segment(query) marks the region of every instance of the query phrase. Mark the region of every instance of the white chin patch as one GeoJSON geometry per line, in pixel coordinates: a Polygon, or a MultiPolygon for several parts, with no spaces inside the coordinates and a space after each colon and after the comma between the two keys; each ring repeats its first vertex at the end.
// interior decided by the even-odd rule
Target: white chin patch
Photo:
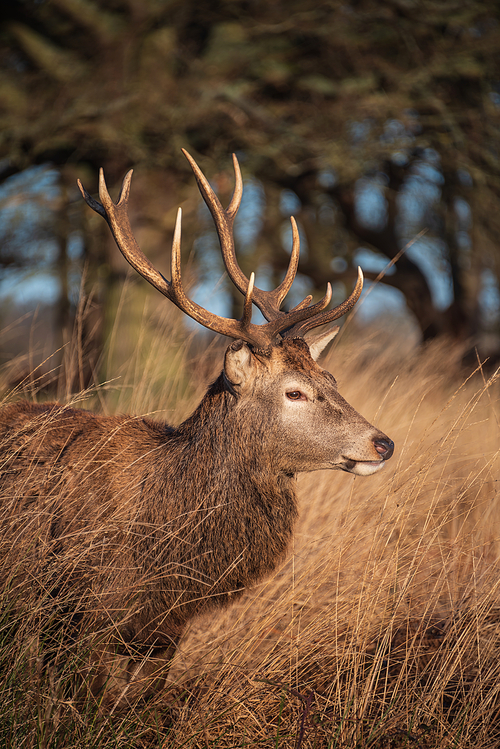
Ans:
{"type": "Polygon", "coordinates": [[[368,476],[382,469],[385,465],[385,461],[381,460],[382,461],[370,462],[356,462],[354,466],[350,470],[351,473],[358,475],[364,476],[368,476]]]}

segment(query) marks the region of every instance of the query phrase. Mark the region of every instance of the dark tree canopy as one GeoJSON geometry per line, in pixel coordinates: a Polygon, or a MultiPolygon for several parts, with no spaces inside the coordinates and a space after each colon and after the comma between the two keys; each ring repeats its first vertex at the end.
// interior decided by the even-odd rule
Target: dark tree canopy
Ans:
{"type": "MultiPolygon", "coordinates": [[[[123,264],[116,262],[105,231],[84,213],[73,188],[76,175],[95,190],[98,167],[105,166],[109,183],[117,185],[128,167],[135,167],[134,218],[151,244],[143,249],[153,255],[171,232],[174,207],[186,200],[196,221],[196,198],[188,166],[179,154],[185,146],[199,161],[223,196],[229,195],[232,182],[229,153],[238,152],[246,177],[258,184],[263,208],[259,231],[244,261],[257,268],[264,263],[273,277],[281,276],[289,255],[281,239],[290,204],[300,224],[306,247],[300,271],[313,290],[321,290],[332,275],[350,287],[355,276],[353,254],[361,246],[372,251],[381,268],[394,259],[394,269],[381,281],[402,292],[425,340],[443,334],[482,345],[486,335],[498,334],[500,143],[500,6],[475,0],[295,1],[283,2],[163,0],[15,0],[3,9],[0,81],[0,161],[2,179],[40,163],[56,167],[67,198],[68,230],[81,230],[89,268],[88,283],[112,283],[123,264]],[[437,302],[428,271],[415,252],[401,252],[408,241],[424,228],[426,250],[450,287],[446,305],[437,302]],[[486,291],[491,305],[484,309],[486,291]],[[106,265],[108,274],[95,270],[106,265]]],[[[0,263],[13,263],[9,242],[0,251],[0,263]]]]}

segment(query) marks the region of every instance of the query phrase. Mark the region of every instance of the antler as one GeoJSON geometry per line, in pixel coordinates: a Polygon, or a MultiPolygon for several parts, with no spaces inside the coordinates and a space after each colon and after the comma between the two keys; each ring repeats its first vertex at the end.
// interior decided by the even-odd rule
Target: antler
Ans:
{"type": "MultiPolygon", "coordinates": [[[[224,262],[229,277],[241,293],[245,295],[248,284],[248,280],[240,268],[236,257],[233,236],[233,223],[242,200],[243,186],[238,160],[233,153],[233,162],[235,174],[235,188],[228,208],[224,210],[208,181],[195,161],[186,150],[182,149],[192,168],[196,178],[200,192],[213,217],[219,238],[224,262]]],[[[254,286],[253,301],[268,321],[287,315],[280,308],[293,283],[298,267],[300,248],[300,239],[295,219],[291,217],[293,240],[290,261],[285,278],[277,288],[271,291],[264,291],[254,286]]],[[[306,306],[310,303],[312,296],[300,304],[306,306]]]]}
{"type": "Polygon", "coordinates": [[[348,300],[326,312],[332,293],[328,282],[326,294],[320,302],[310,306],[311,296],[307,297],[288,313],[279,309],[291,287],[297,271],[300,246],[299,234],[295,221],[292,217],[293,244],[289,266],[283,282],[273,291],[262,290],[254,286],[254,274],[248,279],[242,271],[236,259],[233,236],[233,223],[241,202],[243,188],[241,174],[237,158],[233,155],[235,174],[235,189],[228,207],[225,211],[207,180],[192,157],[183,149],[184,154],[192,167],[201,193],[214,219],[220,242],[223,260],[229,276],[235,285],[245,297],[244,310],[241,320],[228,319],[207,311],[185,295],[181,280],[180,248],[182,210],[178,209],[171,254],[171,281],[167,280],[151,263],[140,249],[132,233],[127,210],[132,174],[131,169],[124,178],[119,198],[116,205],[112,200],[107,189],[102,168],[99,177],[99,202],[89,195],[78,179],[78,185],[84,199],[91,208],[105,218],[112,232],[118,247],[131,266],[145,279],[184,312],[205,327],[232,338],[241,339],[258,348],[266,348],[278,339],[281,333],[283,337],[302,337],[308,330],[339,318],[352,308],[360,296],[363,282],[362,271],[358,268],[358,281],[348,300]],[[267,322],[261,325],[251,323],[252,302],[260,309],[267,322]]]}

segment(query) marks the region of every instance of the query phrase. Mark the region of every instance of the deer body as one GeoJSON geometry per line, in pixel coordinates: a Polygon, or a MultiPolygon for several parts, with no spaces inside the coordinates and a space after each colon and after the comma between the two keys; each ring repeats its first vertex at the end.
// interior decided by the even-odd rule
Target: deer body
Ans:
{"type": "MultiPolygon", "coordinates": [[[[16,581],[21,585],[39,575],[51,599],[71,600],[79,624],[98,632],[111,626],[112,640],[96,645],[91,689],[113,704],[128,704],[163,683],[157,669],[171,658],[186,625],[199,612],[224,605],[277,567],[287,551],[297,513],[294,485],[296,472],[332,468],[364,475],[376,472],[393,453],[392,441],[371,425],[339,395],[334,378],[314,361],[335,330],[317,337],[309,345],[304,338],[313,315],[323,325],[326,315],[343,314],[345,306],[326,313],[302,303],[287,317],[269,302],[248,279],[243,321],[224,321],[222,332],[236,339],[226,351],[224,368],[193,414],[176,429],[146,418],[101,416],[57,405],[14,404],[0,410],[0,433],[8,459],[0,470],[1,520],[17,551],[16,581]],[[263,308],[269,323],[252,327],[249,315],[252,301],[263,308]]],[[[144,256],[133,259],[147,278],[144,256]]],[[[232,278],[243,285],[239,269],[232,268],[232,278]]],[[[183,294],[176,289],[176,305],[183,294]]]]}

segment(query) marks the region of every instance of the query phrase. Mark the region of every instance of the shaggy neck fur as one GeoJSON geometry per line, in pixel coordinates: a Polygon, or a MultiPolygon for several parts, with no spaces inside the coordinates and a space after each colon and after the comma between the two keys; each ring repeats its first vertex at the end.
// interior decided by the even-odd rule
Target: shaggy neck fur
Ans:
{"type": "Polygon", "coordinates": [[[169,436],[155,475],[144,478],[155,485],[144,488],[162,498],[158,505],[149,503],[144,521],[153,531],[145,536],[147,558],[155,560],[156,574],[161,573],[164,594],[176,613],[179,622],[192,614],[192,608],[202,609],[223,603],[273,570],[282,559],[288,547],[297,513],[293,477],[279,473],[273,464],[272,447],[273,423],[265,423],[260,409],[250,412],[238,407],[238,400],[226,388],[221,375],[211,387],[194,413],[169,436]],[[176,559],[175,567],[169,560],[176,559]]]}

